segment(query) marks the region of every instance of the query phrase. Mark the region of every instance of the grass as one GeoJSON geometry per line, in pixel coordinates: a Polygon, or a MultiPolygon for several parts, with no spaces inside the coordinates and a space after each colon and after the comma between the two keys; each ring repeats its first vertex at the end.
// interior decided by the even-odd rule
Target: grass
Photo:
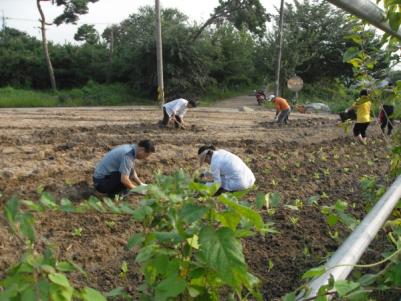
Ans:
{"type": "Polygon", "coordinates": [[[90,81],[85,87],[68,90],[61,90],[55,93],[48,91],[40,91],[17,89],[10,87],[0,88],[0,107],[4,108],[9,107],[43,107],[66,106],[103,106],[126,105],[149,105],[154,104],[149,100],[135,96],[131,90],[125,85],[119,84],[105,85],[101,85],[90,81]]]}

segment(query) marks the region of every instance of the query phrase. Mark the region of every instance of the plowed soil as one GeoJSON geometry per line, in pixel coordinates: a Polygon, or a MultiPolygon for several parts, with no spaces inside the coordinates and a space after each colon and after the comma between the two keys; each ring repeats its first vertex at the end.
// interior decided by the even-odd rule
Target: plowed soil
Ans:
{"type": "MultiPolygon", "coordinates": [[[[328,227],[319,209],[322,204],[334,204],[339,198],[355,205],[352,212],[359,218],[363,217],[363,205],[359,180],[364,175],[383,176],[387,171],[387,151],[375,125],[367,129],[371,140],[367,146],[359,145],[337,125],[337,117],[333,115],[312,115],[292,114],[288,125],[279,126],[272,122],[273,112],[262,110],[241,112],[235,108],[198,108],[188,112],[185,119],[190,126],[185,130],[171,128],[160,130],[156,124],[161,117],[160,109],[148,107],[105,108],[0,109],[0,189],[2,193],[1,204],[14,195],[20,198],[36,200],[38,187],[42,187],[57,198],[66,197],[75,202],[86,199],[91,195],[99,195],[94,192],[91,179],[95,164],[109,150],[116,145],[136,142],[144,138],[152,139],[156,144],[157,153],[147,161],[137,163],[138,176],[150,183],[156,170],[170,173],[180,168],[191,171],[198,168],[196,151],[201,144],[210,143],[233,152],[241,157],[256,174],[258,190],[264,192],[280,192],[283,204],[292,204],[298,199],[305,201],[312,196],[321,196],[319,206],[305,207],[298,212],[282,206],[272,217],[262,212],[266,220],[274,222],[278,233],[264,238],[258,236],[244,241],[246,257],[253,273],[261,278],[263,285],[262,290],[266,300],[276,298],[298,287],[301,274],[309,268],[320,264],[325,257],[337,248],[338,242],[330,237],[328,227]],[[274,266],[269,269],[269,259],[274,266]]],[[[121,286],[134,295],[136,287],[141,280],[134,261],[136,251],[126,251],[125,246],[128,237],[141,228],[127,217],[100,214],[76,214],[44,213],[36,216],[38,235],[51,242],[60,258],[74,260],[88,272],[89,278],[76,274],[72,280],[79,285],[88,285],[106,291],[121,286]],[[125,260],[130,264],[127,278],[119,277],[121,263],[125,260]],[[82,236],[73,236],[73,230],[82,227],[82,236]]],[[[18,259],[21,250],[16,242],[1,225],[0,230],[0,277],[9,266],[18,259]]],[[[254,201],[256,193],[251,193],[248,198],[254,201]]]]}

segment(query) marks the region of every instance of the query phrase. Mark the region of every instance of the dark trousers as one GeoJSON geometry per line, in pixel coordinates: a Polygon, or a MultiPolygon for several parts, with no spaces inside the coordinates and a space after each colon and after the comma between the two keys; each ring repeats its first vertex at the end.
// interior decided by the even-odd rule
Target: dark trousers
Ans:
{"type": "Polygon", "coordinates": [[[356,137],[360,135],[364,138],[366,137],[366,131],[370,123],[368,122],[366,123],[355,123],[354,128],[353,127],[354,136],[356,137]]]}
{"type": "Polygon", "coordinates": [[[283,123],[287,124],[290,113],[290,109],[286,109],[288,110],[284,110],[280,111],[277,117],[277,122],[279,123],[283,123]]]}
{"type": "MultiPolygon", "coordinates": [[[[167,126],[170,119],[169,115],[167,113],[165,108],[163,108],[163,119],[162,124],[165,126],[167,126]]],[[[180,116],[174,115],[174,123],[176,128],[178,128],[182,122],[182,120],[180,116]]]]}
{"type": "Polygon", "coordinates": [[[383,105],[383,108],[381,112],[380,113],[380,118],[381,128],[384,133],[385,131],[386,125],[388,129],[388,135],[391,135],[391,133],[393,129],[393,124],[394,120],[392,117],[394,116],[392,116],[394,112],[394,106],[390,105],[383,105]]]}
{"type": "Polygon", "coordinates": [[[123,184],[121,181],[121,173],[119,172],[114,172],[102,179],[99,179],[93,178],[95,189],[99,192],[107,194],[110,197],[114,198],[115,195],[127,190],[127,189],[123,184]]]}

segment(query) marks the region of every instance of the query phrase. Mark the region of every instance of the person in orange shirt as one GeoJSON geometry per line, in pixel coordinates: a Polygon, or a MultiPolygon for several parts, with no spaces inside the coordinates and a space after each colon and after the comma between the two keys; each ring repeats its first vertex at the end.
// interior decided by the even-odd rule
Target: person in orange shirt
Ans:
{"type": "Polygon", "coordinates": [[[275,105],[276,112],[275,121],[276,119],[278,123],[283,123],[287,124],[288,122],[288,118],[290,114],[291,109],[289,105],[287,100],[281,97],[276,97],[278,96],[271,95],[268,100],[272,101],[275,105]]]}

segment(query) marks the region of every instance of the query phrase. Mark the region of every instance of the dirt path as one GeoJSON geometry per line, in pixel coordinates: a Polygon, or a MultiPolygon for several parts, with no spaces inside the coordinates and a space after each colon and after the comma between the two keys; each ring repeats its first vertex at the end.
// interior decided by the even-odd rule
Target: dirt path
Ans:
{"type": "Polygon", "coordinates": [[[244,106],[251,108],[255,110],[261,110],[265,109],[257,104],[255,96],[237,96],[239,97],[234,97],[226,100],[220,101],[214,104],[215,107],[224,108],[229,108],[238,109],[244,106]]]}

